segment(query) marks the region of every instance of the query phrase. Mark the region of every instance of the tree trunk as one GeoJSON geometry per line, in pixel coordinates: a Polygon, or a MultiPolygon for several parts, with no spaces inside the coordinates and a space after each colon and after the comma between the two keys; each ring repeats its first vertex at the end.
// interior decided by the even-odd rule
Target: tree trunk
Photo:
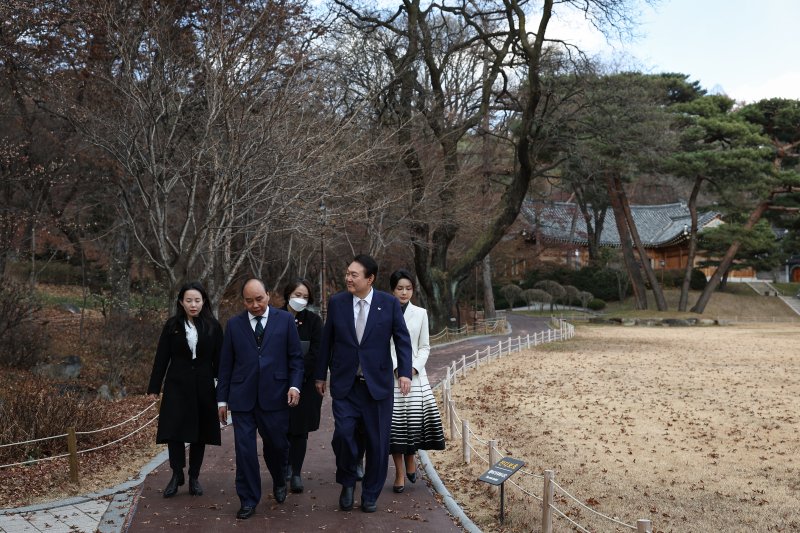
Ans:
{"type": "Polygon", "coordinates": [[[112,316],[127,316],[130,311],[130,290],[131,278],[130,271],[132,259],[130,241],[130,227],[126,220],[120,219],[116,225],[109,267],[109,282],[111,289],[111,306],[110,311],[112,316]]]}
{"type": "Polygon", "coordinates": [[[667,311],[667,306],[660,283],[659,283],[651,264],[648,256],[639,236],[622,183],[619,176],[614,176],[614,184],[617,190],[619,199],[624,213],[633,242],[639,254],[640,262],[650,284],[654,295],[658,311],[667,311]]]}
{"type": "Polygon", "coordinates": [[[493,293],[492,284],[491,259],[487,253],[483,260],[483,290],[484,312],[484,319],[496,318],[496,311],[493,293]]]}
{"type": "Polygon", "coordinates": [[[620,240],[620,246],[628,275],[631,282],[635,300],[635,308],[641,310],[647,309],[646,287],[634,255],[630,234],[622,205],[611,175],[606,175],[605,180],[608,191],[608,195],[615,218],[620,240]]]}
{"type": "MultiPolygon", "coordinates": [[[[713,293],[720,284],[723,275],[728,272],[741,245],[740,241],[733,241],[724,256],[702,293],[695,304],[691,309],[691,312],[702,314],[713,293]]],[[[772,200],[772,194],[769,199],[761,202],[751,214],[747,222],[744,226],[745,229],[752,229],[761,218],[769,206],[772,200]]]]}
{"type": "Polygon", "coordinates": [[[684,273],[678,307],[678,311],[685,312],[688,306],[688,296],[690,288],[691,277],[697,246],[697,242],[698,224],[696,203],[702,181],[702,178],[696,178],[689,200],[688,207],[690,212],[691,224],[689,238],[689,246],[687,258],[687,262],[684,273]]]}

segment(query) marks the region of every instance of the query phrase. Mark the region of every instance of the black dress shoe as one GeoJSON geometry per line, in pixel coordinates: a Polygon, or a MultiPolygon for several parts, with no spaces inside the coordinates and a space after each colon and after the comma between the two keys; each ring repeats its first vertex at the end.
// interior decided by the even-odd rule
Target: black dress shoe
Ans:
{"type": "Polygon", "coordinates": [[[285,501],[287,493],[287,488],[285,484],[278,487],[273,487],[273,494],[275,499],[277,503],[282,503],[285,501]]]}
{"type": "Polygon", "coordinates": [[[291,476],[290,485],[291,491],[294,493],[303,493],[304,488],[301,476],[297,475],[298,476],[291,476]]]}
{"type": "Polygon", "coordinates": [[[255,514],[255,506],[242,506],[238,511],[236,515],[236,519],[244,520],[248,519],[255,514]]]}
{"type": "Polygon", "coordinates": [[[410,482],[412,483],[416,483],[417,479],[417,471],[410,473],[407,472],[406,475],[410,482]]]}
{"type": "Polygon", "coordinates": [[[339,505],[340,509],[344,511],[348,511],[352,510],[354,503],[354,487],[342,487],[339,500],[339,505]]]}
{"type": "Polygon", "coordinates": [[[168,498],[174,496],[177,492],[178,486],[183,485],[185,481],[183,471],[177,472],[173,471],[173,475],[167,485],[163,491],[163,497],[168,498]]]}
{"type": "Polygon", "coordinates": [[[364,501],[362,499],[361,506],[361,511],[367,513],[372,513],[376,512],[377,508],[377,506],[376,502],[372,502],[364,501]]]}
{"type": "Polygon", "coordinates": [[[190,495],[200,496],[203,495],[203,489],[199,483],[198,478],[189,476],[189,491],[190,495]]]}
{"type": "Polygon", "coordinates": [[[364,472],[363,466],[359,463],[356,468],[356,479],[357,481],[361,481],[363,480],[364,472]]]}
{"type": "Polygon", "coordinates": [[[403,493],[404,491],[404,485],[393,485],[393,492],[396,493],[403,493]]]}

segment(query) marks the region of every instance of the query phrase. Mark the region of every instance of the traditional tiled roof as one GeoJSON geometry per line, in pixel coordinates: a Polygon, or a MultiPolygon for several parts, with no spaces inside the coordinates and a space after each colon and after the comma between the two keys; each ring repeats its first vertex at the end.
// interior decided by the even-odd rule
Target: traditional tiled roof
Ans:
{"type": "MultiPolygon", "coordinates": [[[[551,242],[561,242],[587,245],[588,239],[585,221],[577,204],[564,202],[536,202],[525,200],[521,210],[522,219],[529,225],[532,234],[551,242]]],[[[630,209],[637,229],[644,247],[659,247],[676,243],[686,238],[691,224],[690,212],[684,202],[656,205],[631,205],[630,209]]],[[[610,207],[606,212],[601,237],[599,242],[600,246],[620,246],[620,240],[613,211],[610,207]]],[[[701,229],[719,222],[719,213],[713,212],[698,213],[698,228],[701,229]]]]}

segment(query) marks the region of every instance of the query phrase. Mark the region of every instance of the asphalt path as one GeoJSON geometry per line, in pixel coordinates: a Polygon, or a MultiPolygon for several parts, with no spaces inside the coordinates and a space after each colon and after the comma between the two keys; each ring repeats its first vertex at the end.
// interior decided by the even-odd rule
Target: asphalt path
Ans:
{"type": "MultiPolygon", "coordinates": [[[[166,461],[147,476],[136,494],[122,531],[137,532],[190,531],[194,532],[255,531],[312,531],[429,532],[442,533],[463,531],[441,502],[441,496],[430,488],[430,482],[423,477],[414,484],[407,482],[403,494],[394,494],[391,488],[394,472],[391,460],[385,488],[379,499],[377,513],[362,513],[359,508],[360,488],[356,487],[354,511],[344,512],[338,509],[339,485],[335,483],[335,465],[330,443],[333,431],[330,397],[327,393],[322,408],[321,429],[310,434],[303,476],[306,491],[300,494],[289,493],[284,504],[277,504],[272,495],[270,476],[261,462],[263,496],[255,515],[248,520],[240,521],[234,518],[240,504],[234,488],[235,464],[232,426],[222,430],[222,446],[208,446],[200,478],[205,494],[199,497],[190,496],[186,486],[180,487],[177,496],[166,499],[160,494],[172,475],[166,461]]],[[[532,334],[547,328],[547,319],[512,314],[508,318],[512,333],[467,339],[433,348],[426,366],[431,383],[435,385],[446,373],[446,366],[464,354],[470,354],[513,336],[532,334]]]]}

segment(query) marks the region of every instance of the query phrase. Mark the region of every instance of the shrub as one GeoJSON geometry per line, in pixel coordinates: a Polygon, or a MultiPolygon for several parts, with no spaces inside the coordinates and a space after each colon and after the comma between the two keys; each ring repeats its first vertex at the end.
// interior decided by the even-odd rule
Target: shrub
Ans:
{"type": "Polygon", "coordinates": [[[606,303],[603,299],[595,298],[588,302],[587,307],[591,310],[598,311],[603,309],[606,307],[606,303]]]}
{"type": "Polygon", "coordinates": [[[690,289],[700,291],[704,290],[708,282],[704,273],[700,270],[694,267],[691,272],[690,283],[690,289]]]}
{"type": "Polygon", "coordinates": [[[25,285],[11,280],[6,279],[0,287],[0,364],[11,367],[26,369],[33,367],[41,360],[48,343],[48,338],[45,330],[37,316],[41,308],[32,290],[25,285]]]}
{"type": "MultiPolygon", "coordinates": [[[[31,378],[15,382],[14,388],[0,391],[0,419],[5,421],[0,427],[0,442],[11,443],[37,439],[66,433],[69,427],[75,427],[80,430],[91,428],[95,414],[94,400],[75,392],[58,393],[53,384],[44,379],[31,378]]],[[[0,463],[16,462],[61,454],[67,452],[65,438],[40,441],[23,445],[0,448],[0,463]]]]}
{"type": "Polygon", "coordinates": [[[500,291],[503,296],[508,304],[508,308],[512,309],[516,300],[517,300],[521,297],[522,289],[518,286],[514,284],[508,284],[500,288],[500,291]]]}

